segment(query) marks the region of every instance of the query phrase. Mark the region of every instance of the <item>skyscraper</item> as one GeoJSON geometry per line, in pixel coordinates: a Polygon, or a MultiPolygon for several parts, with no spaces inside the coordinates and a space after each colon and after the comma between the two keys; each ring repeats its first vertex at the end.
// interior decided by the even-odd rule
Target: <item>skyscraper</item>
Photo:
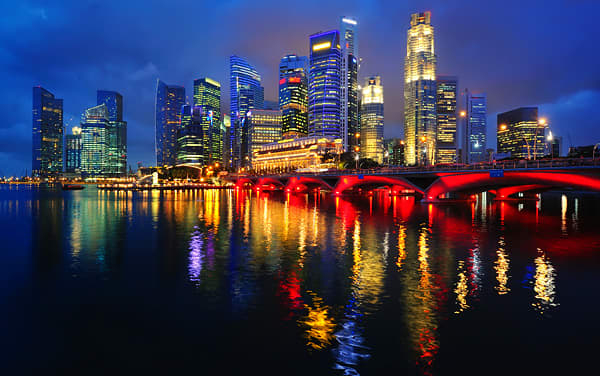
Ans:
{"type": "Polygon", "coordinates": [[[264,96],[264,89],[261,85],[261,77],[253,66],[252,66],[244,59],[233,54],[230,58],[230,105],[232,128],[230,141],[231,143],[232,168],[238,168],[241,166],[243,149],[242,145],[244,135],[247,135],[246,123],[245,118],[249,110],[263,108],[264,96]]]}
{"type": "Polygon", "coordinates": [[[486,152],[487,112],[487,98],[485,93],[477,94],[472,93],[465,89],[466,108],[465,129],[465,141],[464,148],[465,164],[483,162],[487,160],[486,152]]]}
{"type": "Polygon", "coordinates": [[[457,103],[457,78],[450,76],[437,76],[437,101],[436,105],[437,121],[437,148],[436,159],[437,163],[456,163],[457,159],[457,103]]]}
{"type": "Polygon", "coordinates": [[[54,95],[39,85],[33,88],[33,97],[32,116],[33,120],[32,129],[32,176],[39,177],[56,176],[62,172],[63,168],[63,100],[54,97],[54,95]]]}
{"type": "Polygon", "coordinates": [[[181,122],[177,132],[177,164],[184,164],[200,166],[205,164],[203,128],[202,119],[203,114],[202,110],[199,106],[183,105],[181,108],[181,122]]]}
{"type": "Polygon", "coordinates": [[[222,123],[223,145],[223,158],[222,162],[224,166],[231,166],[231,119],[229,115],[223,113],[222,120],[221,125],[222,123]]]}
{"type": "Polygon", "coordinates": [[[282,112],[282,132],[283,138],[295,138],[307,136],[308,130],[308,60],[305,56],[289,55],[285,55],[281,60],[279,67],[279,108],[282,112]]]}
{"type": "Polygon", "coordinates": [[[340,95],[341,103],[341,116],[342,136],[346,150],[352,150],[359,140],[356,135],[360,130],[360,124],[358,120],[359,107],[358,106],[358,71],[359,67],[358,48],[358,42],[356,32],[357,21],[353,18],[349,17],[342,17],[340,26],[341,50],[341,91],[340,95]]]}
{"type": "Polygon", "coordinates": [[[81,154],[81,171],[84,176],[92,177],[97,176],[103,176],[108,170],[108,151],[109,127],[110,117],[107,107],[104,103],[87,109],[82,116],[81,126],[82,132],[81,143],[82,141],[81,154]]]}
{"type": "Polygon", "coordinates": [[[270,110],[253,109],[247,118],[248,122],[249,134],[248,150],[247,153],[251,164],[254,152],[258,151],[262,145],[274,142],[281,140],[282,134],[282,112],[278,110],[274,111],[270,110]]]}
{"type": "Polygon", "coordinates": [[[113,91],[99,90],[97,93],[97,105],[105,104],[108,112],[109,120],[107,131],[107,160],[106,170],[102,173],[106,176],[121,176],[126,174],[127,162],[127,122],[123,121],[123,98],[121,94],[113,91]]]}
{"type": "Polygon", "coordinates": [[[169,85],[157,79],[156,103],[155,108],[155,142],[156,162],[158,166],[172,166],[176,164],[177,156],[177,129],[180,123],[181,115],[181,109],[185,102],[185,88],[181,86],[169,85]]]}
{"type": "Polygon", "coordinates": [[[216,161],[221,162],[222,158],[222,149],[223,145],[220,122],[221,118],[221,86],[219,82],[209,78],[201,78],[194,81],[194,106],[200,108],[200,124],[202,125],[204,164],[211,164],[216,161]]]}
{"type": "Polygon", "coordinates": [[[384,117],[384,106],[383,87],[381,84],[380,76],[373,76],[365,79],[365,84],[362,88],[361,105],[361,130],[360,135],[361,143],[360,150],[362,158],[369,158],[381,164],[383,163],[384,149],[383,139],[384,117]]]}
{"type": "Polygon", "coordinates": [[[81,140],[82,136],[80,127],[72,127],[72,134],[66,136],[66,161],[65,172],[70,173],[76,173],[80,172],[81,166],[81,140]]]}
{"type": "Polygon", "coordinates": [[[404,101],[405,109],[404,113],[405,159],[407,165],[413,165],[417,164],[424,165],[435,163],[436,140],[437,136],[436,101],[436,68],[437,60],[434,47],[434,29],[431,23],[431,12],[425,12],[411,15],[411,26],[407,34],[407,52],[404,69],[404,101]]]}
{"type": "Polygon", "coordinates": [[[497,152],[503,154],[509,154],[514,158],[529,159],[539,158],[544,155],[545,143],[545,124],[539,124],[537,107],[524,107],[503,113],[497,114],[497,152]]]}
{"type": "Polygon", "coordinates": [[[335,30],[310,35],[310,61],[308,102],[309,108],[309,119],[308,130],[309,136],[328,136],[336,138],[342,138],[340,107],[341,103],[341,53],[339,32],[335,30]]]}

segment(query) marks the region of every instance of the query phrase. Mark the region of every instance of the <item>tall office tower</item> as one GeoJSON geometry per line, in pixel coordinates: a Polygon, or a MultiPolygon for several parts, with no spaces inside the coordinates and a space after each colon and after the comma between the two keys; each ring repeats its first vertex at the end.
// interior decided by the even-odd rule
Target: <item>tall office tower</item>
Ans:
{"type": "Polygon", "coordinates": [[[383,140],[386,145],[386,150],[388,153],[388,160],[383,162],[391,166],[404,166],[404,147],[405,145],[403,140],[398,138],[394,138],[392,139],[383,140]]]}
{"type": "Polygon", "coordinates": [[[80,172],[81,164],[81,145],[82,147],[81,138],[81,127],[72,127],[72,134],[66,136],[66,161],[65,172],[70,173],[76,173],[80,172]]]}
{"type": "Polygon", "coordinates": [[[456,77],[448,76],[437,76],[437,101],[436,105],[437,121],[437,148],[436,157],[437,163],[457,163],[457,91],[458,83],[456,77]]]}
{"type": "Polygon", "coordinates": [[[544,136],[546,123],[539,124],[538,107],[523,107],[497,115],[497,152],[503,154],[509,154],[513,157],[524,159],[535,159],[544,156],[545,142],[544,136]]]}
{"type": "Polygon", "coordinates": [[[176,164],[177,156],[177,130],[181,120],[181,109],[185,102],[185,87],[173,85],[168,85],[157,79],[156,101],[155,108],[155,149],[157,166],[172,166],[176,164]]]}
{"type": "Polygon", "coordinates": [[[310,60],[308,102],[309,113],[308,132],[309,136],[327,136],[335,138],[342,138],[340,105],[341,101],[341,53],[339,32],[335,30],[310,35],[310,60]]]}
{"type": "Polygon", "coordinates": [[[306,136],[308,132],[308,59],[304,56],[292,55],[285,55],[281,60],[279,67],[279,108],[282,112],[282,136],[287,139],[292,138],[297,138],[306,136]]]}
{"type": "Polygon", "coordinates": [[[341,120],[342,136],[346,150],[351,150],[358,145],[359,140],[356,136],[360,131],[360,124],[358,118],[359,109],[358,102],[358,71],[359,67],[358,48],[358,43],[356,33],[357,22],[354,18],[348,17],[342,17],[340,27],[341,51],[341,89],[340,94],[341,120]]]}
{"type": "Polygon", "coordinates": [[[362,88],[361,95],[361,128],[360,136],[361,142],[360,153],[363,158],[368,158],[373,160],[380,164],[383,164],[384,150],[383,138],[384,122],[384,106],[383,87],[381,84],[380,76],[373,76],[365,79],[365,84],[362,88]]]}
{"type": "Polygon", "coordinates": [[[221,122],[222,128],[222,132],[223,140],[222,138],[223,146],[223,158],[222,160],[223,166],[227,167],[231,166],[231,119],[229,115],[223,113],[221,122]]]}
{"type": "Polygon", "coordinates": [[[181,122],[177,134],[177,164],[186,164],[190,165],[201,166],[205,164],[203,128],[202,119],[203,115],[202,110],[199,106],[182,105],[181,110],[181,122]]]}
{"type": "Polygon", "coordinates": [[[487,161],[486,151],[487,127],[487,98],[485,93],[477,94],[472,93],[465,89],[466,106],[464,152],[465,163],[469,164],[487,161]]]}
{"type": "Polygon", "coordinates": [[[104,176],[108,170],[108,143],[109,137],[108,132],[110,117],[106,104],[102,104],[86,109],[82,116],[81,125],[81,140],[82,144],[81,153],[81,171],[84,176],[104,176]]]}
{"type": "Polygon", "coordinates": [[[244,59],[233,54],[230,58],[230,109],[232,126],[233,128],[230,135],[232,163],[230,167],[239,168],[241,165],[245,148],[242,147],[243,140],[243,136],[247,134],[247,129],[245,129],[247,112],[253,109],[259,109],[263,108],[264,102],[264,89],[261,85],[261,77],[255,69],[244,59]]]}
{"type": "Polygon", "coordinates": [[[282,137],[282,112],[278,110],[262,110],[256,109],[251,111],[250,115],[248,116],[249,126],[249,138],[247,155],[249,156],[250,163],[252,163],[252,159],[254,152],[258,151],[262,145],[279,141],[282,137]]]}
{"type": "Polygon", "coordinates": [[[220,83],[209,78],[201,78],[194,81],[194,106],[200,108],[200,122],[202,126],[203,134],[203,145],[204,163],[211,164],[216,161],[220,162],[222,159],[222,148],[223,146],[220,121],[221,117],[221,87],[220,83]]]}
{"type": "Polygon", "coordinates": [[[63,100],[54,97],[54,95],[40,86],[33,87],[32,126],[32,176],[39,177],[57,176],[63,169],[63,100]]]}
{"type": "Polygon", "coordinates": [[[117,92],[111,91],[99,90],[97,93],[97,105],[105,104],[109,115],[109,122],[107,130],[107,168],[103,175],[107,176],[122,176],[126,174],[127,162],[127,122],[123,121],[123,100],[122,95],[117,92]]]}
{"type": "Polygon", "coordinates": [[[437,60],[434,47],[434,29],[431,23],[431,12],[425,12],[411,15],[411,26],[407,34],[407,54],[405,60],[404,85],[405,119],[404,124],[405,146],[405,161],[407,165],[426,165],[435,163],[436,140],[437,136],[436,105],[436,68],[437,60]]]}

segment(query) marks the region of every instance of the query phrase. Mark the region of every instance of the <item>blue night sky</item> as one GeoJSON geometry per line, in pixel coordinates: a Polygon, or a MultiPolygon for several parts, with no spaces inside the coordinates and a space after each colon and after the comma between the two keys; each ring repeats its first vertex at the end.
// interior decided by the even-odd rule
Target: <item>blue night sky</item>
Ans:
{"type": "Polygon", "coordinates": [[[224,110],[229,106],[228,56],[234,53],[244,57],[262,74],[266,100],[277,100],[277,68],[280,58],[287,53],[308,54],[308,35],[315,32],[339,27],[339,16],[348,15],[358,18],[359,53],[363,61],[359,78],[374,74],[381,74],[385,96],[385,136],[389,137],[402,135],[403,67],[410,13],[430,10],[435,31],[438,74],[458,75],[460,88],[486,92],[488,96],[488,147],[495,147],[496,113],[522,106],[539,106],[541,115],[548,118],[554,134],[563,136],[564,145],[587,145],[600,141],[600,34],[597,26],[600,2],[596,0],[544,1],[450,1],[446,0],[432,1],[246,1],[76,1],[5,1],[0,4],[0,75],[3,89],[0,93],[0,111],[5,115],[0,125],[0,175],[22,174],[31,168],[32,86],[40,85],[64,100],[65,131],[78,124],[83,110],[95,104],[97,89],[116,90],[124,96],[124,116],[129,125],[128,134],[129,163],[134,167],[138,161],[150,166],[154,160],[154,102],[156,77],[170,84],[185,85],[189,95],[194,78],[207,76],[222,82],[224,110]]]}

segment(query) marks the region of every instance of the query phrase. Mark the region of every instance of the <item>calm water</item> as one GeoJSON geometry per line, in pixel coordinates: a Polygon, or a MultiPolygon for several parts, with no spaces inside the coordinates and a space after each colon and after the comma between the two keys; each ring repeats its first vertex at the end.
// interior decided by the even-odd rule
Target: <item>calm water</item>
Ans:
{"type": "Polygon", "coordinates": [[[594,370],[600,332],[600,219],[600,196],[581,193],[547,193],[540,201],[493,203],[480,195],[476,204],[423,205],[410,198],[337,198],[225,191],[128,193],[102,192],[91,186],[80,192],[0,185],[0,262],[1,344],[0,369],[9,368],[12,374],[118,374],[122,373],[201,374],[493,374],[511,370],[515,374],[547,371],[554,375],[561,366],[594,370]]]}

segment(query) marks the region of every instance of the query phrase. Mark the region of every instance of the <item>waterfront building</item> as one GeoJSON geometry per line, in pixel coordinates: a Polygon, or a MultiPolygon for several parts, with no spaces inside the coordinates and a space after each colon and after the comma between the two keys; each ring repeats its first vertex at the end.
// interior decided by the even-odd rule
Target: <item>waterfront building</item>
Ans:
{"type": "Polygon", "coordinates": [[[63,135],[64,131],[63,122],[63,100],[57,98],[49,91],[39,86],[33,87],[32,126],[32,175],[35,177],[41,177],[56,176],[62,172],[63,168],[63,135]]]}
{"type": "Polygon", "coordinates": [[[436,110],[437,122],[437,142],[436,163],[457,163],[457,157],[457,91],[458,83],[456,77],[448,76],[437,76],[436,110]]]}
{"type": "Polygon", "coordinates": [[[538,117],[538,107],[522,107],[506,112],[497,115],[497,149],[498,153],[510,154],[511,158],[528,159],[541,158],[544,154],[545,144],[544,136],[545,130],[545,123],[540,124],[538,117]]]}
{"type": "Polygon", "coordinates": [[[157,166],[172,166],[176,164],[177,160],[177,132],[181,119],[181,109],[185,102],[185,87],[173,85],[168,85],[157,79],[155,111],[155,146],[156,162],[157,166]]]}
{"type": "Polygon", "coordinates": [[[282,138],[292,138],[305,137],[308,132],[308,80],[307,76],[308,68],[308,59],[304,56],[291,55],[284,56],[281,60],[279,67],[279,108],[282,113],[282,138]]]}
{"type": "Polygon", "coordinates": [[[357,26],[357,19],[350,17],[342,17],[340,25],[341,53],[341,74],[340,103],[341,135],[344,141],[346,150],[353,150],[359,143],[359,138],[355,136],[360,133],[359,111],[358,98],[358,72],[359,68],[358,43],[356,30],[357,26]]]}
{"type": "Polygon", "coordinates": [[[123,99],[122,95],[115,91],[97,90],[97,105],[105,104],[108,112],[107,143],[106,168],[102,175],[116,177],[125,175],[127,171],[127,122],[123,120],[123,99]]]}
{"type": "Polygon", "coordinates": [[[246,60],[233,54],[230,58],[230,109],[232,128],[230,138],[231,147],[230,151],[231,159],[231,167],[235,168],[239,168],[246,159],[247,143],[247,136],[248,132],[247,128],[246,119],[247,113],[253,109],[262,109],[264,104],[264,89],[261,85],[261,77],[253,66],[249,64],[246,60]]]}
{"type": "Polygon", "coordinates": [[[193,102],[195,108],[199,108],[199,119],[202,129],[203,163],[211,165],[214,161],[222,161],[223,137],[220,121],[221,117],[221,87],[220,83],[210,78],[202,78],[194,80],[194,93],[193,102]]]}
{"type": "Polygon", "coordinates": [[[70,173],[79,173],[81,170],[81,152],[82,142],[81,127],[72,127],[72,134],[66,136],[66,145],[65,149],[66,155],[66,159],[65,172],[70,173]]]}
{"type": "Polygon", "coordinates": [[[411,14],[410,28],[407,33],[407,54],[405,58],[404,73],[404,110],[405,160],[406,165],[426,165],[435,164],[435,153],[437,144],[436,93],[436,70],[437,60],[434,47],[434,29],[431,23],[431,12],[411,14]]]}
{"type": "Polygon", "coordinates": [[[340,96],[341,76],[341,53],[339,32],[335,30],[310,35],[310,62],[308,104],[309,114],[308,136],[342,138],[340,111],[341,100],[340,96]]]}
{"type": "Polygon", "coordinates": [[[261,173],[290,172],[300,169],[316,169],[324,166],[322,162],[324,156],[339,154],[343,153],[343,144],[341,139],[336,139],[329,137],[313,137],[309,136],[307,137],[292,139],[285,139],[272,143],[263,145],[258,151],[254,152],[253,159],[253,171],[261,173]]]}
{"type": "Polygon", "coordinates": [[[471,93],[466,88],[465,93],[466,106],[465,123],[464,157],[467,164],[474,163],[483,162],[487,160],[485,151],[487,146],[487,98],[485,93],[471,93]]]}
{"type": "Polygon", "coordinates": [[[384,140],[385,148],[387,152],[388,157],[387,161],[384,159],[384,163],[390,166],[404,166],[404,150],[405,144],[403,140],[398,138],[393,138],[391,139],[384,140]]]}
{"type": "Polygon", "coordinates": [[[260,110],[256,109],[251,111],[250,115],[248,116],[249,126],[249,135],[248,150],[247,154],[250,158],[251,164],[254,152],[258,151],[263,146],[261,145],[272,143],[281,140],[282,136],[282,112],[278,110],[260,110]]]}
{"type": "Polygon", "coordinates": [[[205,164],[204,145],[202,118],[203,114],[200,106],[183,105],[181,108],[181,122],[177,132],[177,164],[185,164],[197,166],[201,166],[205,164]]]}
{"type": "Polygon", "coordinates": [[[89,177],[97,177],[104,176],[108,170],[108,144],[109,136],[108,134],[110,125],[109,114],[107,106],[104,103],[87,109],[82,116],[81,125],[81,171],[84,176],[89,177]]]}
{"type": "Polygon", "coordinates": [[[360,151],[361,158],[368,158],[373,160],[380,164],[383,164],[384,150],[383,138],[384,124],[384,107],[383,88],[380,76],[373,76],[365,79],[365,84],[362,88],[361,95],[361,115],[360,138],[361,142],[360,151]]]}

